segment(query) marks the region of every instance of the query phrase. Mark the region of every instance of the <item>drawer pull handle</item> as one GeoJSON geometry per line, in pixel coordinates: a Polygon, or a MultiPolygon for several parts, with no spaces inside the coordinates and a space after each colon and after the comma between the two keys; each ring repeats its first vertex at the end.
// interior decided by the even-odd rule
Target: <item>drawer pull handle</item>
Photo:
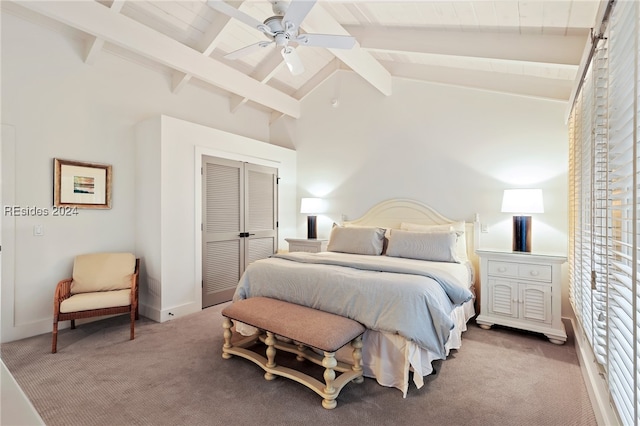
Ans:
{"type": "Polygon", "coordinates": [[[507,270],[507,268],[503,266],[502,266],[498,268],[498,272],[506,272],[507,270]]]}
{"type": "Polygon", "coordinates": [[[539,275],[539,271],[535,270],[531,270],[533,271],[530,271],[530,275],[534,276],[538,276],[539,275]]]}

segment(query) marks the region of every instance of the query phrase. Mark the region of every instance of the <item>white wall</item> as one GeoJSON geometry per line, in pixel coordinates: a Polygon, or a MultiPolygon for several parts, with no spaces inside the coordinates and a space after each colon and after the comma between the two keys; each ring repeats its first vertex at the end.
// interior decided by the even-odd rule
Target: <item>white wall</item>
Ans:
{"type": "Polygon", "coordinates": [[[202,272],[202,234],[200,225],[202,221],[202,177],[200,173],[203,155],[218,157],[267,166],[278,169],[279,185],[278,194],[279,228],[279,246],[286,246],[285,237],[295,231],[296,215],[296,154],[293,150],[166,116],[149,118],[138,125],[138,151],[137,192],[140,196],[136,213],[136,251],[142,258],[145,265],[141,288],[141,313],[155,320],[163,321],[200,310],[202,306],[201,292],[202,272]]]}
{"type": "Polygon", "coordinates": [[[134,177],[135,124],[149,117],[164,114],[259,140],[269,140],[269,114],[250,108],[242,108],[234,113],[230,113],[228,100],[193,85],[188,85],[177,94],[171,93],[171,77],[103,50],[93,66],[82,61],[85,45],[83,41],[24,20],[2,10],[1,18],[1,73],[3,134],[14,134],[13,140],[2,140],[2,172],[3,194],[16,193],[11,203],[27,207],[51,208],[53,180],[53,158],[106,163],[113,165],[113,208],[109,210],[81,210],[77,216],[64,218],[50,216],[3,218],[2,311],[2,342],[51,331],[53,292],[57,281],[70,275],[73,256],[80,253],[108,250],[134,250],[134,177]],[[33,227],[36,223],[44,226],[44,236],[33,237],[33,227]]]}
{"type": "MultiPolygon", "coordinates": [[[[567,130],[564,121],[565,103],[481,91],[400,79],[393,79],[393,96],[385,97],[352,73],[342,72],[305,98],[302,113],[295,130],[295,146],[298,156],[298,195],[326,197],[329,211],[319,219],[319,238],[328,235],[332,221],[339,222],[343,213],[349,219],[355,219],[376,203],[391,198],[410,198],[424,202],[449,218],[471,220],[477,212],[489,231],[480,235],[482,248],[511,250],[512,215],[500,212],[503,189],[523,186],[543,188],[546,213],[533,215],[533,251],[567,254],[567,173],[568,155],[567,130]],[[338,108],[332,107],[331,102],[334,98],[339,100],[338,108]]],[[[304,215],[299,215],[297,237],[306,236],[304,215]]],[[[569,313],[565,278],[565,314],[569,313]]]]}

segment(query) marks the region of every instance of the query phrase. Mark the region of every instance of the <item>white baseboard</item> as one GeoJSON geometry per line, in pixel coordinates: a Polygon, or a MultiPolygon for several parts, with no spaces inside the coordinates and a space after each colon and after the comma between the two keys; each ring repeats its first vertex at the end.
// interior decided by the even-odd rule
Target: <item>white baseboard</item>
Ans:
{"type": "Polygon", "coordinates": [[[186,304],[176,306],[162,310],[142,304],[139,305],[139,309],[140,315],[144,316],[157,322],[163,322],[201,311],[202,307],[196,302],[191,302],[186,304]]]}
{"type": "MultiPolygon", "coordinates": [[[[2,323],[1,342],[6,343],[38,335],[52,332],[52,325],[53,327],[52,319],[47,320],[39,320],[31,323],[15,325],[2,323]]],[[[60,329],[68,327],[68,325],[65,327],[61,327],[60,329]]]]}
{"type": "Polygon", "coordinates": [[[584,379],[598,425],[612,426],[621,424],[615,411],[610,402],[608,388],[605,378],[600,373],[594,356],[592,350],[581,329],[572,318],[563,318],[570,321],[575,336],[574,340],[577,354],[584,379]]]}
{"type": "Polygon", "coordinates": [[[140,316],[143,316],[157,322],[162,322],[160,321],[161,317],[160,310],[154,307],[140,303],[139,303],[138,307],[140,316]]]}

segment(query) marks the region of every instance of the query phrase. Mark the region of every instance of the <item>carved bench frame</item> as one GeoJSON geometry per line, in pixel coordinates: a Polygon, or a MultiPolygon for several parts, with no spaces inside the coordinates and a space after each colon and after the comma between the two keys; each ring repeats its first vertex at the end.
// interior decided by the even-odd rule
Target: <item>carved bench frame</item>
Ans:
{"type": "Polygon", "coordinates": [[[322,405],[325,409],[334,409],[337,405],[337,397],[344,386],[349,382],[362,383],[364,379],[362,368],[362,334],[351,341],[353,365],[335,360],[335,352],[323,352],[324,357],[310,349],[304,342],[284,341],[277,338],[271,331],[259,329],[259,333],[245,337],[232,344],[232,320],[226,317],[223,322],[224,334],[224,340],[222,358],[229,359],[234,355],[250,360],[260,366],[265,372],[264,376],[266,380],[272,380],[279,376],[285,377],[295,381],[309,388],[323,398],[322,405]],[[277,350],[288,352],[296,355],[298,361],[307,360],[325,368],[323,376],[326,383],[324,383],[298,370],[277,365],[275,359],[277,350]],[[247,348],[255,345],[259,340],[267,346],[266,352],[267,358],[247,348]],[[336,380],[336,371],[341,373],[336,380]]]}

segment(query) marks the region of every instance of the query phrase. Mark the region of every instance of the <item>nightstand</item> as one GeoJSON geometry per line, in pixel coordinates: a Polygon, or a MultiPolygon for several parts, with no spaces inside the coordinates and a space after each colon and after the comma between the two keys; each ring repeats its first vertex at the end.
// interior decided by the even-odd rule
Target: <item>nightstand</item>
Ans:
{"type": "Polygon", "coordinates": [[[328,240],[314,239],[303,239],[285,238],[289,245],[289,252],[310,252],[314,253],[328,250],[327,247],[328,240]]]}
{"type": "Polygon", "coordinates": [[[561,256],[526,253],[476,250],[480,259],[481,287],[480,313],[475,321],[483,328],[488,329],[493,325],[497,324],[545,334],[553,344],[562,344],[568,339],[561,317],[561,265],[566,262],[566,257],[561,256]]]}

